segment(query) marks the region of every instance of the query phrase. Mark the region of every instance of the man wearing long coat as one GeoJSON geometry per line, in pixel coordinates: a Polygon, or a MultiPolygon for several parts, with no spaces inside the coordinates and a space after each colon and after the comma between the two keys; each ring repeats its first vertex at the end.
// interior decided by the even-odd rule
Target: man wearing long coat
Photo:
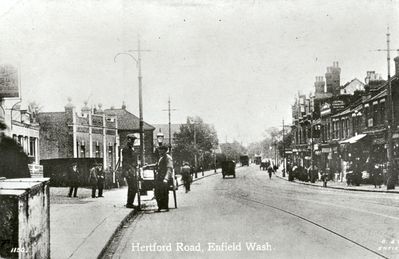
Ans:
{"type": "Polygon", "coordinates": [[[134,150],[133,147],[136,136],[132,134],[127,134],[127,142],[126,146],[122,149],[122,176],[126,179],[128,187],[127,199],[126,208],[137,208],[133,204],[136,194],[138,191],[138,184],[137,167],[138,163],[137,154],[134,150]]]}
{"type": "Polygon", "coordinates": [[[157,202],[158,208],[158,212],[164,209],[164,210],[169,211],[168,202],[169,204],[169,186],[174,183],[170,182],[173,181],[173,164],[172,157],[167,153],[168,147],[166,146],[161,146],[157,149],[159,149],[160,157],[158,164],[157,172],[155,180],[155,197],[157,202]]]}

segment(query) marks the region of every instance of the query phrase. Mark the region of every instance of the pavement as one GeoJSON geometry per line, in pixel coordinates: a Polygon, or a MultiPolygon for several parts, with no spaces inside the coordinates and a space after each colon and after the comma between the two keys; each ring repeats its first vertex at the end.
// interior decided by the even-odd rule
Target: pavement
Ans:
{"type": "Polygon", "coordinates": [[[221,173],[193,183],[191,191],[187,195],[181,187],[178,192],[179,208],[165,213],[154,213],[155,205],[154,201],[129,222],[129,226],[118,233],[116,242],[108,249],[104,259],[116,258],[120,259],[141,258],[149,259],[210,258],[225,259],[240,258],[363,258],[399,258],[399,223],[398,195],[382,193],[345,191],[301,185],[280,179],[274,176],[270,180],[266,171],[260,171],[258,167],[251,165],[237,169],[236,178],[230,177],[222,178],[221,173]],[[256,248],[250,247],[255,244],[256,248]]]}
{"type": "MultiPolygon", "coordinates": [[[[376,192],[383,193],[395,193],[399,194],[399,187],[397,186],[396,185],[396,189],[391,190],[387,190],[387,188],[385,185],[381,185],[381,188],[377,187],[376,189],[374,185],[368,184],[362,184],[359,186],[352,186],[354,185],[348,186],[346,182],[347,181],[328,181],[327,183],[327,187],[323,187],[323,183],[320,179],[314,183],[308,182],[303,182],[296,179],[292,182],[292,183],[305,185],[324,188],[337,189],[345,190],[350,191],[376,192]]],[[[288,174],[286,174],[284,178],[282,172],[279,168],[275,174],[278,178],[283,179],[288,181],[288,174]]]]}
{"type": "MultiPolygon", "coordinates": [[[[115,234],[124,224],[127,221],[135,215],[137,211],[123,207],[125,206],[127,195],[127,187],[123,187],[118,189],[104,190],[104,198],[91,198],[91,190],[86,188],[78,188],[78,198],[71,198],[67,197],[68,189],[64,187],[50,187],[50,240],[51,258],[56,259],[72,258],[83,259],[98,258],[110,243],[115,234]]],[[[208,176],[214,175],[214,170],[202,173],[198,173],[198,178],[194,178],[193,182],[208,176]]],[[[148,196],[142,196],[142,203],[152,198],[149,194],[148,196]]]]}

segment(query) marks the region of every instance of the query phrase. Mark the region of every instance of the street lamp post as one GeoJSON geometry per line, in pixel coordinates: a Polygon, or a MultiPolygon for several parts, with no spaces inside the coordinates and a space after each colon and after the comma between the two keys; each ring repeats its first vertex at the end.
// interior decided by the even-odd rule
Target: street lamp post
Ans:
{"type": "Polygon", "coordinates": [[[164,134],[162,132],[158,132],[160,133],[157,133],[156,138],[157,138],[158,146],[162,146],[163,144],[164,138],[164,134]]]}
{"type": "Polygon", "coordinates": [[[138,59],[137,59],[132,55],[130,53],[124,52],[119,53],[115,55],[114,60],[115,63],[117,58],[117,57],[121,55],[126,55],[133,59],[136,63],[138,67],[138,73],[139,93],[139,124],[140,144],[140,165],[143,166],[144,164],[144,144],[143,123],[143,113],[142,92],[142,83],[141,62],[141,57],[140,44],[140,40],[138,43],[138,59]]]}
{"type": "Polygon", "coordinates": [[[194,168],[195,172],[195,178],[199,177],[197,175],[198,171],[197,173],[198,166],[197,151],[197,147],[196,134],[195,121],[193,125],[194,137],[193,135],[194,141],[194,156],[195,170],[194,168]]]}

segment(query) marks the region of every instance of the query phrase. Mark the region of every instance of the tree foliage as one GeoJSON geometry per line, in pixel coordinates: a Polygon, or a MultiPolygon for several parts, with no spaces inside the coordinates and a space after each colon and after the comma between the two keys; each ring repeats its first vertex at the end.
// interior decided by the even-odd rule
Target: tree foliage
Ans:
{"type": "Polygon", "coordinates": [[[231,159],[238,161],[240,156],[247,153],[247,149],[241,145],[241,144],[236,141],[232,142],[234,143],[224,143],[220,145],[220,146],[222,153],[226,155],[226,158],[231,159]]]}
{"type": "Polygon", "coordinates": [[[195,155],[197,156],[198,166],[201,166],[205,169],[212,167],[214,162],[213,155],[214,150],[218,145],[218,139],[217,134],[213,126],[205,123],[203,121],[200,117],[187,117],[187,123],[180,126],[180,131],[174,134],[175,144],[173,152],[173,156],[176,163],[180,165],[185,161],[189,162],[193,167],[195,163],[195,155]],[[194,144],[194,133],[196,141],[194,144]]]}
{"type": "Polygon", "coordinates": [[[285,129],[284,136],[284,143],[283,140],[283,130],[275,127],[271,127],[265,130],[265,136],[263,140],[258,142],[252,143],[248,146],[248,152],[250,156],[259,155],[259,154],[263,156],[263,158],[269,158],[271,159],[275,157],[276,153],[276,147],[277,149],[277,153],[280,158],[283,157],[284,149],[290,148],[292,141],[292,135],[289,130],[285,129]]]}

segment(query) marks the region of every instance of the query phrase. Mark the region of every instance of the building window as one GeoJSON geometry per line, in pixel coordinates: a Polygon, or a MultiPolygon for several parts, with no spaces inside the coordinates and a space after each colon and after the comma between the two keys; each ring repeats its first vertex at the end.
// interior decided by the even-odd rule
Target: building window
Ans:
{"type": "Polygon", "coordinates": [[[378,125],[380,120],[379,119],[379,115],[378,117],[379,113],[378,104],[376,101],[374,104],[373,102],[372,111],[373,109],[373,114],[372,119],[373,117],[373,122],[376,124],[374,125],[378,125]]]}
{"type": "Polygon", "coordinates": [[[29,155],[33,157],[37,156],[36,155],[36,139],[32,137],[30,139],[30,143],[29,147],[30,145],[29,155]]]}
{"type": "Polygon", "coordinates": [[[100,143],[96,142],[95,151],[95,157],[97,158],[101,157],[101,153],[99,144],[100,143]]]}
{"type": "Polygon", "coordinates": [[[369,127],[373,127],[374,126],[373,119],[374,118],[369,118],[367,121],[368,128],[369,127]]]}
{"type": "Polygon", "coordinates": [[[108,148],[108,158],[110,162],[110,167],[113,168],[114,166],[114,153],[113,149],[114,150],[112,145],[109,145],[108,148]]]}
{"type": "Polygon", "coordinates": [[[369,125],[369,121],[370,117],[371,117],[369,104],[365,104],[364,108],[365,114],[365,119],[366,127],[372,127],[370,126],[369,125]]]}
{"type": "Polygon", "coordinates": [[[385,100],[382,102],[380,102],[380,124],[385,124],[385,100]]]}
{"type": "Polygon", "coordinates": [[[80,148],[80,153],[79,157],[84,158],[86,157],[85,147],[84,143],[85,142],[81,143],[80,148]]]}

